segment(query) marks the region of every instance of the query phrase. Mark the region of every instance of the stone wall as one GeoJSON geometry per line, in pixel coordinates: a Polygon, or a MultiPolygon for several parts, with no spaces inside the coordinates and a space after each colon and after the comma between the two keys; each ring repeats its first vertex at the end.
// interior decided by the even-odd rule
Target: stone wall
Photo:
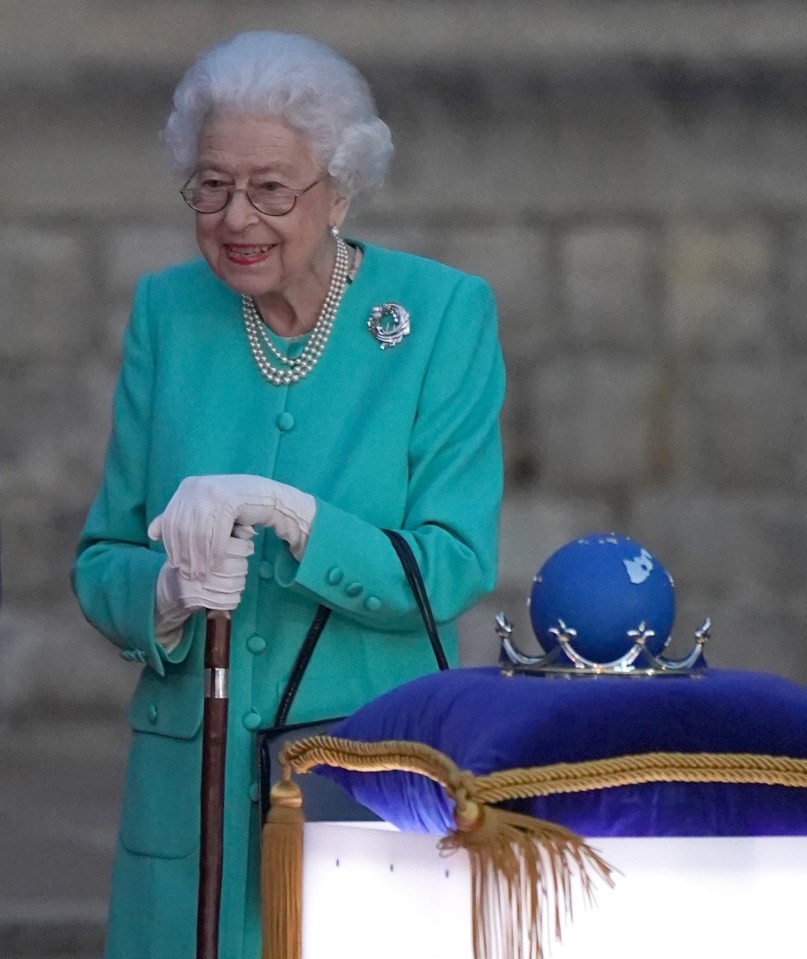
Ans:
{"type": "Polygon", "coordinates": [[[157,138],[174,83],[199,47],[242,28],[269,27],[310,33],[343,49],[369,77],[398,146],[388,185],[373,203],[352,213],[353,234],[432,256],[488,277],[497,292],[510,386],[504,415],[507,473],[499,589],[465,620],[465,660],[484,663],[496,657],[491,615],[502,606],[516,622],[522,645],[531,645],[524,605],[534,571],[551,551],[575,535],[608,527],[636,537],[659,556],[677,580],[681,647],[707,614],[713,618],[712,663],[777,671],[807,681],[807,335],[803,312],[807,281],[807,12],[798,2],[688,3],[388,2],[292,3],[0,0],[0,111],[3,134],[0,240],[0,515],[3,525],[4,608],[0,617],[0,703],[17,712],[48,708],[95,713],[120,709],[135,676],[80,619],[67,583],[73,546],[99,477],[122,331],[137,275],[194,253],[190,218],[163,163],[157,138]]]}

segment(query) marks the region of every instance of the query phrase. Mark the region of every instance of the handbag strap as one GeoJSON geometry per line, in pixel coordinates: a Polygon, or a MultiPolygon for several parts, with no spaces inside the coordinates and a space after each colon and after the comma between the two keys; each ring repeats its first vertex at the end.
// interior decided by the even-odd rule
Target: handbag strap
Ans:
{"type": "Polygon", "coordinates": [[[416,558],[407,540],[397,531],[385,529],[383,531],[389,538],[398,556],[420,612],[432,647],[439,670],[447,670],[449,666],[445,652],[441,642],[428,596],[416,558]]]}
{"type": "Polygon", "coordinates": [[[298,689],[320,636],[331,613],[331,608],[322,604],[318,606],[296,659],[276,712],[274,726],[281,726],[286,724],[287,718],[298,689]]]}
{"type": "MultiPolygon", "coordinates": [[[[395,531],[384,529],[397,554],[421,615],[439,670],[447,670],[449,666],[439,635],[429,600],[416,559],[408,542],[401,534],[395,531]]],[[[290,676],[280,700],[273,725],[278,726],[285,725],[292,705],[304,675],[322,632],[332,611],[330,607],[321,604],[318,607],[293,665],[290,676]]]]}

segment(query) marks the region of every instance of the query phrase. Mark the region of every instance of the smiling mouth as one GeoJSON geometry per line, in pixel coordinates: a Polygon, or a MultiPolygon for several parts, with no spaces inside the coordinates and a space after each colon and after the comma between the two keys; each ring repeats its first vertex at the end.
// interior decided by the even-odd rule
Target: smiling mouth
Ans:
{"type": "Polygon", "coordinates": [[[254,259],[258,259],[266,255],[270,250],[274,248],[275,244],[271,244],[250,246],[241,246],[226,244],[225,249],[229,257],[246,261],[254,259]]]}

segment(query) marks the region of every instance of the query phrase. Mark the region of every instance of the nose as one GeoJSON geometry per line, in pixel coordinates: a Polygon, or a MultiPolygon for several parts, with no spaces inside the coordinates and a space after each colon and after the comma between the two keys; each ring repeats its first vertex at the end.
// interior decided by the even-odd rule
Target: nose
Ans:
{"type": "Polygon", "coordinates": [[[237,188],[232,191],[229,203],[224,212],[226,225],[236,231],[241,230],[260,219],[260,215],[250,201],[244,188],[237,188]]]}

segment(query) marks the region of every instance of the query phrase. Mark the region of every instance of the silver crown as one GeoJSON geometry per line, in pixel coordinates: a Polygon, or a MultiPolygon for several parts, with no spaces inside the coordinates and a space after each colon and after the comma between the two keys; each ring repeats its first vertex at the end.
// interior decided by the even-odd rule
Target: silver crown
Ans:
{"type": "Polygon", "coordinates": [[[676,660],[664,658],[662,654],[654,655],[647,646],[647,640],[656,634],[643,622],[627,632],[627,639],[631,641],[630,647],[620,658],[607,662],[595,662],[574,649],[577,631],[559,619],[558,625],[548,631],[557,639],[557,643],[550,651],[538,656],[527,656],[517,648],[512,638],[513,628],[502,611],[495,616],[496,630],[500,643],[499,667],[503,673],[557,674],[571,676],[611,675],[632,676],[674,676],[689,675],[702,671],[706,666],[702,649],[711,636],[711,622],[708,617],[695,633],[695,646],[685,658],[676,660]],[[563,653],[570,662],[562,661],[563,653]]]}

